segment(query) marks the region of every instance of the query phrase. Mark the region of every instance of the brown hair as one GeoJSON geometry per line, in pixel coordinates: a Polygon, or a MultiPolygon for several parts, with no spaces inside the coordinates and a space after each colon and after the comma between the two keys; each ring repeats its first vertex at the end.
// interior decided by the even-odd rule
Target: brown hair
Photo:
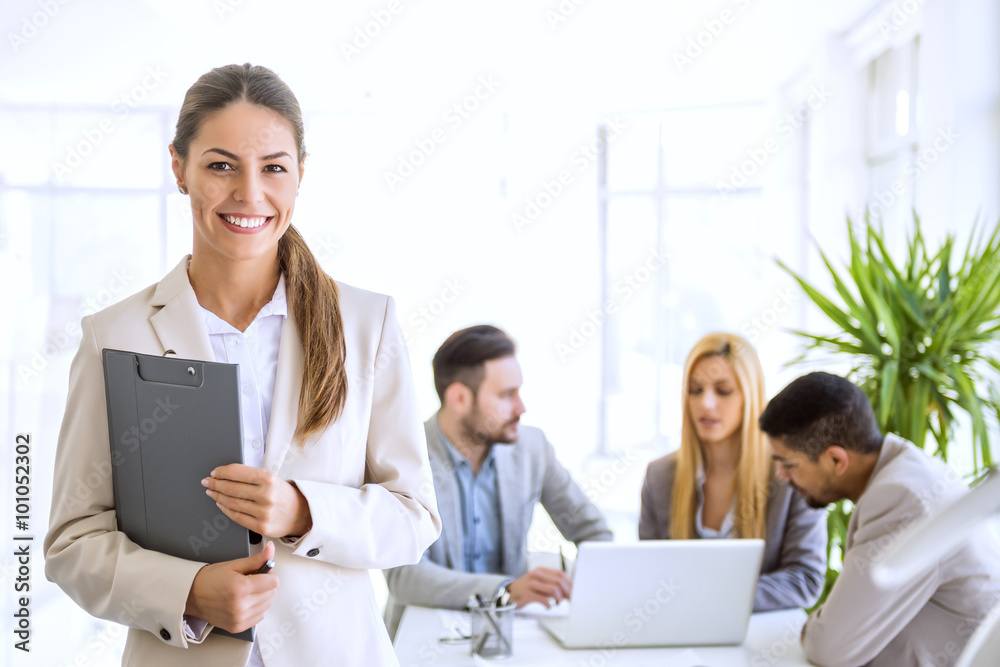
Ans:
{"type": "MultiPolygon", "coordinates": [[[[337,283],[325,273],[297,230],[290,225],[278,244],[278,264],[285,277],[288,304],[298,328],[303,351],[303,376],[300,391],[295,437],[302,441],[326,427],[338,418],[345,404],[348,386],[345,365],[346,349],[337,283]]],[[[306,156],[302,115],[298,101],[288,86],[270,69],[260,66],[234,64],[214,69],[200,77],[187,91],[179,113],[173,145],[182,160],[187,158],[189,147],[205,120],[236,102],[245,102],[273,111],[289,123],[296,141],[300,169],[306,156]]]]}
{"type": "Polygon", "coordinates": [[[671,505],[670,536],[675,539],[691,539],[694,533],[694,519],[697,506],[696,484],[697,468],[702,459],[702,447],[690,412],[689,399],[691,372],[697,362],[708,357],[721,357],[728,362],[737,380],[744,399],[743,415],[741,427],[741,449],[737,475],[736,510],[734,514],[734,532],[738,538],[763,538],[765,534],[766,509],[772,475],[771,452],[757,421],[765,401],[763,371],[757,355],[750,343],[738,335],[729,333],[712,333],[700,340],[690,352],[685,364],[682,390],[683,416],[680,448],[678,454],[671,505]]]}
{"type": "Polygon", "coordinates": [[[516,346],[513,340],[499,328],[489,325],[478,325],[454,332],[439,348],[432,361],[435,388],[443,404],[446,389],[455,382],[460,382],[472,390],[474,396],[477,393],[485,374],[484,364],[488,361],[516,354],[516,346]]]}

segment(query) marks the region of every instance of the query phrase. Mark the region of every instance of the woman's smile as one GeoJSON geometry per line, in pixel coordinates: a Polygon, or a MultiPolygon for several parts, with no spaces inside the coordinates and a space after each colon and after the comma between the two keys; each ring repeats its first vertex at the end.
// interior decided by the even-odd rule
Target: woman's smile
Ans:
{"type": "Polygon", "coordinates": [[[218,217],[224,222],[231,231],[238,233],[255,233],[261,230],[270,223],[274,216],[255,216],[243,214],[233,214],[217,213],[218,217]]]}

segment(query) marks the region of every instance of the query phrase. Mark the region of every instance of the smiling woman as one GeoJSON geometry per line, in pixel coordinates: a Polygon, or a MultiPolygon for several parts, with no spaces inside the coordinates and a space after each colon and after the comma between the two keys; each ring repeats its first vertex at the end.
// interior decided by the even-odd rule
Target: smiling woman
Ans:
{"type": "Polygon", "coordinates": [[[291,222],[306,155],[299,104],[285,84],[267,68],[230,65],[207,72],[186,94],[169,154],[179,190],[190,197],[193,220],[193,252],[157,284],[83,320],[83,339],[71,369],[69,394],[58,449],[54,488],[57,499],[85,479],[95,465],[111,470],[101,350],[105,347],[240,365],[243,461],[204,471],[203,488],[177,488],[177,495],[205,492],[228,519],[268,539],[252,547],[248,558],[209,565],[140,548],[116,529],[114,488],[109,474],[82,503],[54,503],[46,543],[46,574],[91,614],[130,625],[123,665],[294,665],[323,663],[333,654],[344,665],[395,664],[395,657],[376,607],[367,570],[415,563],[440,531],[431,475],[404,343],[392,298],[338,283],[324,273],[291,222]],[[256,625],[253,644],[212,633],[213,626],[237,633],[256,625]],[[265,574],[261,566],[275,560],[275,573],[265,574]]]}
{"type": "Polygon", "coordinates": [[[290,224],[296,196],[303,174],[301,161],[291,156],[297,153],[295,136],[289,123],[270,110],[247,102],[238,102],[205,118],[198,134],[192,138],[178,137],[182,144],[171,144],[172,167],[180,189],[190,195],[195,230],[193,255],[198,263],[217,260],[222,257],[250,261],[274,248],[290,224]],[[252,235],[253,239],[240,238],[240,234],[252,235]]]}

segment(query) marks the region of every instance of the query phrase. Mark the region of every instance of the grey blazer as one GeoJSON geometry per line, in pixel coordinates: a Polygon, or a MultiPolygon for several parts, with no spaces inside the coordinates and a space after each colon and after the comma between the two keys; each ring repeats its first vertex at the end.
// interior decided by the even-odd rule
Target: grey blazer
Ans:
{"type": "Polygon", "coordinates": [[[967,486],[950,467],[893,434],[886,435],[875,467],[854,508],[846,536],[846,548],[842,571],[823,606],[807,618],[802,641],[805,654],[813,663],[831,667],[947,666],[954,665],[976,627],[1000,601],[1000,541],[992,527],[985,526],[950,554],[929,566],[924,572],[889,590],[879,590],[872,577],[872,563],[910,526],[927,518],[967,492],[967,486]]]}
{"type": "MultiPolygon", "coordinates": [[[[786,483],[775,478],[769,491],[765,529],[765,551],[754,600],[754,612],[797,607],[809,607],[817,601],[825,581],[827,541],[825,511],[810,508],[799,494],[786,483]]],[[[675,474],[677,453],[675,452],[650,462],[642,487],[639,532],[640,539],[670,539],[670,507],[675,474]]]]}
{"type": "Polygon", "coordinates": [[[539,429],[522,425],[516,443],[494,445],[494,451],[502,531],[502,572],[494,574],[475,574],[462,571],[462,548],[464,537],[458,484],[455,472],[440,435],[434,414],[425,424],[429,456],[443,529],[439,538],[429,548],[418,563],[384,571],[390,593],[385,619],[392,637],[406,604],[464,609],[470,596],[477,593],[485,597],[492,596],[502,583],[523,575],[527,570],[527,536],[535,506],[540,502],[563,537],[575,543],[591,540],[610,541],[613,536],[603,516],[556,458],[554,449],[539,429]]]}

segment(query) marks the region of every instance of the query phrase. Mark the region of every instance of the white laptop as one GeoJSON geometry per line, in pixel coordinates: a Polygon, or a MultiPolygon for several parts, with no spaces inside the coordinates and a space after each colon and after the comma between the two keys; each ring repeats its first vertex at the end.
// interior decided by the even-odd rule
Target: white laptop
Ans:
{"type": "Polygon", "coordinates": [[[764,548],[764,541],[759,539],[654,540],[628,544],[585,542],[580,545],[574,575],[569,616],[541,618],[538,622],[566,648],[684,646],[741,644],[745,639],[764,548]]]}

